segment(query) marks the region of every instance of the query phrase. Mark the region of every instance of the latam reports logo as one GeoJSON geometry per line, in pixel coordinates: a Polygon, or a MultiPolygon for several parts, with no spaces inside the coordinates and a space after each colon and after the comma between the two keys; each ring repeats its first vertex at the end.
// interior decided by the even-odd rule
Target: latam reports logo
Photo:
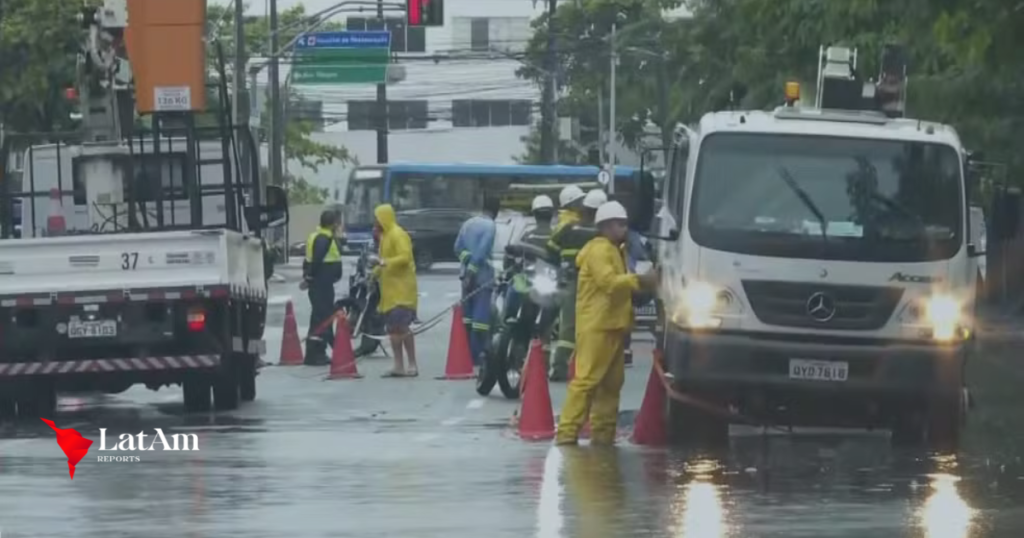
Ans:
{"type": "MultiPolygon", "coordinates": [[[[105,427],[100,429],[100,445],[98,450],[102,452],[145,451],[156,451],[158,443],[163,451],[198,451],[198,434],[173,434],[168,437],[161,428],[155,428],[150,443],[146,444],[147,433],[140,432],[134,435],[126,433],[120,434],[116,443],[108,447],[105,427]]],[[[77,430],[70,428],[58,428],[52,420],[40,418],[55,431],[57,444],[67,457],[70,477],[73,481],[76,466],[87,454],[94,441],[83,437],[77,430]]],[[[97,462],[140,462],[142,457],[133,455],[98,455],[97,462]]]]}

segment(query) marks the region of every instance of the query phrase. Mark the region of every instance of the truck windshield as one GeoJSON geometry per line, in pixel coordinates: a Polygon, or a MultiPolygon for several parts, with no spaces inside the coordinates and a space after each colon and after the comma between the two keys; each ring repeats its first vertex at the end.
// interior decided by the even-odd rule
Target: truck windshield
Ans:
{"type": "Polygon", "coordinates": [[[951,146],[932,143],[799,135],[722,133],[709,136],[700,147],[689,222],[691,236],[698,244],[710,248],[754,255],[802,258],[877,261],[927,261],[949,259],[960,249],[962,224],[962,167],[958,152],[951,146]],[[787,186],[786,177],[800,189],[787,186]],[[806,193],[806,201],[795,192],[806,193]]]}

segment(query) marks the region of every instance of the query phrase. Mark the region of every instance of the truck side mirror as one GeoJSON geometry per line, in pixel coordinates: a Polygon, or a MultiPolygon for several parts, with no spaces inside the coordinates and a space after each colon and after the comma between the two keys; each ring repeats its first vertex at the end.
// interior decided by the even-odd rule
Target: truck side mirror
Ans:
{"type": "Polygon", "coordinates": [[[266,186],[266,200],[264,205],[244,208],[244,213],[247,224],[250,230],[265,229],[287,225],[290,219],[287,193],[282,186],[266,186]]]}
{"type": "Polygon", "coordinates": [[[993,194],[992,205],[991,228],[988,232],[990,236],[989,241],[1004,241],[1016,238],[1020,223],[1020,214],[1021,196],[1020,192],[1009,190],[1000,190],[993,194]]]}
{"type": "Polygon", "coordinates": [[[630,220],[630,228],[640,233],[647,233],[651,228],[654,219],[656,191],[656,187],[652,174],[640,173],[637,178],[637,182],[636,189],[631,201],[631,206],[627,209],[630,220]]]}

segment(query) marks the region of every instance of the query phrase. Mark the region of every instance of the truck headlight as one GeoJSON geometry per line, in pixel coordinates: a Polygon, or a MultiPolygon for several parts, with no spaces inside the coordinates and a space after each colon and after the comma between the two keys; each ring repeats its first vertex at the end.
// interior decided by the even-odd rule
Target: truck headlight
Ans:
{"type": "Polygon", "coordinates": [[[915,300],[908,305],[901,316],[901,321],[908,330],[915,331],[915,336],[946,342],[968,337],[970,333],[963,312],[963,302],[954,296],[943,293],[938,293],[928,297],[915,300]]]}
{"type": "Polygon", "coordinates": [[[924,320],[931,326],[935,340],[951,340],[956,336],[961,325],[962,319],[962,303],[954,297],[942,294],[938,294],[926,299],[923,303],[924,320]]]}
{"type": "Polygon", "coordinates": [[[736,298],[730,291],[705,282],[691,281],[680,290],[675,300],[671,318],[673,322],[680,326],[692,328],[719,328],[722,324],[722,315],[730,313],[736,308],[736,298]]]}

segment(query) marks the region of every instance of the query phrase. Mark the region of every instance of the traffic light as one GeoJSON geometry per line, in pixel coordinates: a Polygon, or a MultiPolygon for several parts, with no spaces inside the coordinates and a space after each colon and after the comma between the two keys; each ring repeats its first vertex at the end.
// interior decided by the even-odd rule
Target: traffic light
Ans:
{"type": "Polygon", "coordinates": [[[408,27],[438,27],[444,25],[444,0],[406,0],[407,20],[408,27]]]}

